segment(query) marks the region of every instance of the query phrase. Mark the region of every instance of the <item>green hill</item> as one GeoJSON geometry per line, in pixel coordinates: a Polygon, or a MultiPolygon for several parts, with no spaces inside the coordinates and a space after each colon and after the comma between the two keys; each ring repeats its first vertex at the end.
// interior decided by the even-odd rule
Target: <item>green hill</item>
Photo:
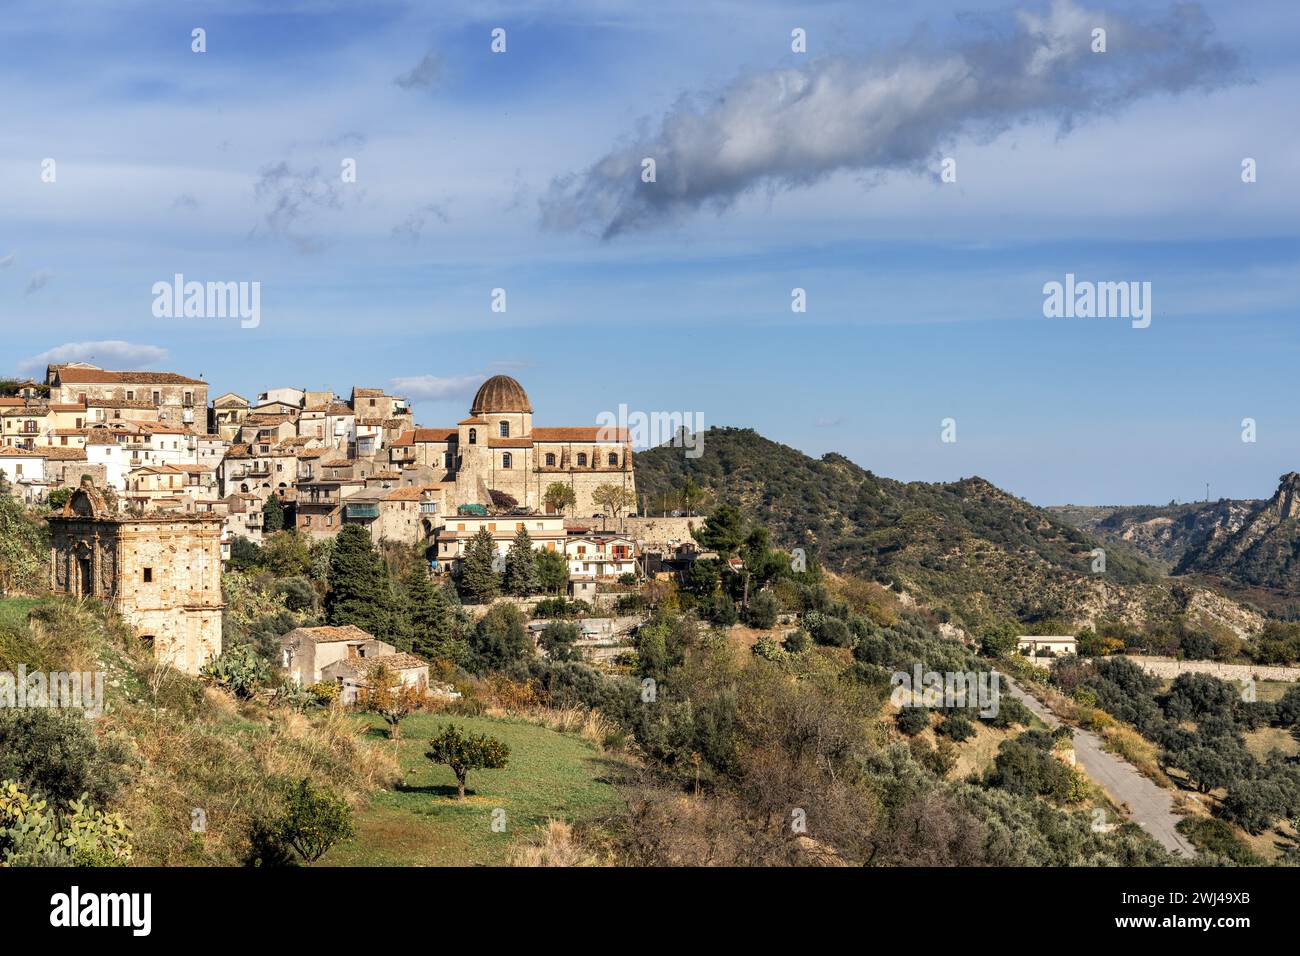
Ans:
{"type": "Polygon", "coordinates": [[[637,457],[637,486],[647,501],[679,500],[688,479],[700,485],[708,499],[737,503],[750,519],[766,525],[784,548],[804,547],[831,569],[859,574],[905,589],[971,625],[988,616],[1013,617],[1026,624],[1079,623],[1113,615],[1140,623],[1176,613],[1179,607],[1157,568],[1135,555],[1112,549],[1106,551],[1104,573],[1092,573],[1093,550],[1104,546],[1097,539],[1048,512],[1003,491],[978,476],[949,483],[902,482],[878,476],[834,452],[817,460],[746,429],[710,428],[703,436],[703,455],[687,459],[680,448],[662,446],[637,457]]]}

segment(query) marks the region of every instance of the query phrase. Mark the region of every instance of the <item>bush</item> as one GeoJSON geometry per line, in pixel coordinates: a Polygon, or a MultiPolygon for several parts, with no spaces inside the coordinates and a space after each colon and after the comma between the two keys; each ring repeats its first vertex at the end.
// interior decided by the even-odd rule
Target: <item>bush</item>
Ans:
{"type": "Polygon", "coordinates": [[[250,852],[246,863],[252,866],[292,865],[294,854],[307,863],[317,862],[332,846],[354,834],[350,808],[343,798],[327,788],[315,788],[307,778],[303,778],[284,792],[282,808],[278,814],[254,820],[249,833],[250,852]]]}
{"type": "Polygon", "coordinates": [[[779,611],[779,604],[775,596],[769,591],[759,591],[750,600],[745,613],[745,622],[748,626],[758,629],[768,629],[775,625],[779,611]]]}
{"type": "Polygon", "coordinates": [[[970,720],[963,712],[949,712],[936,730],[938,734],[945,736],[956,742],[962,742],[975,735],[975,729],[970,720]]]}
{"type": "Polygon", "coordinates": [[[909,736],[914,736],[930,726],[930,715],[928,709],[921,707],[902,707],[896,719],[896,723],[899,731],[909,736]]]}
{"type": "Polygon", "coordinates": [[[126,780],[127,749],[121,742],[110,738],[100,742],[87,719],[80,714],[41,708],[7,709],[0,709],[0,778],[15,781],[27,792],[61,806],[86,794],[94,804],[103,805],[113,799],[126,780]]]}
{"type": "Polygon", "coordinates": [[[1176,829],[1188,838],[1198,850],[1223,857],[1239,865],[1248,866],[1260,865],[1262,861],[1253,852],[1246,843],[1238,838],[1229,824],[1216,818],[1186,817],[1177,824],[1176,829]]]}
{"type": "Polygon", "coordinates": [[[785,637],[783,644],[785,650],[791,653],[800,653],[806,650],[810,647],[812,642],[810,637],[805,629],[799,628],[788,633],[785,637]]]}

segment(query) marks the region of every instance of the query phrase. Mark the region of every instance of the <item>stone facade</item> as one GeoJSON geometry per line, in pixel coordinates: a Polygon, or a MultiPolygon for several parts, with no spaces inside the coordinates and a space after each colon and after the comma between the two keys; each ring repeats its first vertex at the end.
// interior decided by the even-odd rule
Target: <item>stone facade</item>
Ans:
{"type": "Polygon", "coordinates": [[[523,509],[543,511],[545,490],[553,481],[569,485],[575,493],[576,505],[567,510],[570,515],[591,516],[603,510],[593,500],[593,492],[604,483],[622,487],[635,500],[632,445],[626,430],[597,427],[533,427],[533,408],[522,386],[511,377],[500,375],[488,379],[480,388],[471,405],[470,416],[453,428],[416,429],[403,434],[389,447],[390,462],[397,467],[415,463],[435,469],[439,481],[454,484],[454,492],[447,505],[449,511],[462,504],[491,504],[492,491],[511,495],[523,509]]]}
{"type": "Polygon", "coordinates": [[[159,421],[199,434],[207,432],[208,384],[202,380],[167,372],[125,371],[109,371],[84,363],[48,366],[46,381],[50,388],[52,402],[85,404],[94,401],[116,404],[148,403],[157,409],[159,421]]]}
{"type": "Polygon", "coordinates": [[[92,485],[84,485],[72,494],[61,515],[50,517],[52,590],[110,601],[161,660],[194,675],[205,662],[221,653],[223,601],[221,587],[221,516],[209,514],[115,515],[92,485]]]}

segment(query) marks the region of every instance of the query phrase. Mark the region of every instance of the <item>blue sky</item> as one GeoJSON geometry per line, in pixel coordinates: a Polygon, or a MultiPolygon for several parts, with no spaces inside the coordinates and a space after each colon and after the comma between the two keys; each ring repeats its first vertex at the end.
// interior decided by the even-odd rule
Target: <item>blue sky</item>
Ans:
{"type": "Polygon", "coordinates": [[[256,392],[275,385],[399,387],[413,397],[421,424],[454,424],[481,376],[504,369],[525,383],[542,424],[586,424],[611,408],[700,413],[707,424],[748,426],[814,455],[837,450],[881,475],[934,482],[976,473],[1038,504],[1157,502],[1270,495],[1280,474],[1300,467],[1300,432],[1292,386],[1300,337],[1300,135],[1293,115],[1300,92],[1300,9],[1293,3],[860,3],[615,3],[11,2],[0,19],[0,329],[0,371],[33,371],[51,349],[104,363],[203,373],[216,391],[256,392]],[[1122,319],[1045,319],[1042,286],[1071,272],[1086,280],[1152,282],[1153,323],[1139,330],[1122,319]],[[179,272],[191,280],[261,282],[261,323],[153,317],[151,287],[179,272]],[[1070,58],[1095,23],[1108,28],[1108,51],[1070,58]],[[659,183],[638,183],[639,159],[656,154],[659,183]],[[938,180],[941,158],[957,160],[957,182],[938,180]],[[792,288],[807,290],[808,312],[790,312],[792,288]],[[791,29],[807,31],[807,54],[790,51],[791,29]],[[1258,181],[1241,183],[1242,158],[1257,160],[1258,181]],[[207,30],[207,53],[190,52],[193,28],[207,30]],[[956,419],[957,442],[940,442],[942,419],[956,419]],[[1240,441],[1244,417],[1257,420],[1258,441],[1240,441]],[[506,289],[507,312],[490,311],[492,289],[506,289]],[[506,53],[489,50],[494,27],[506,29],[506,53]],[[340,182],[343,159],[356,160],[357,182],[340,182]],[[56,182],[41,182],[42,159],[57,161],[56,182]]]}

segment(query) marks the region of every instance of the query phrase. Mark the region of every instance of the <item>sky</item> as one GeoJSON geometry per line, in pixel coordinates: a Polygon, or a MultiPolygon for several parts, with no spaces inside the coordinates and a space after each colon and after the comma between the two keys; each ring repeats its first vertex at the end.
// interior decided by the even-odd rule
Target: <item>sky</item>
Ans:
{"type": "Polygon", "coordinates": [[[0,373],[39,374],[50,359],[179,371],[251,397],[271,387],[384,387],[412,398],[421,425],[454,425],[484,376],[510,373],[528,389],[538,425],[595,425],[603,412],[680,413],[708,425],[744,426],[815,456],[838,451],[881,476],[939,482],[977,474],[1035,503],[1125,504],[1271,495],[1281,473],[1300,469],[1300,411],[1292,388],[1300,357],[1300,45],[1300,6],[1287,0],[1188,3],[998,2],[769,2],[337,3],[330,0],[187,2],[6,0],[0,22],[0,373]],[[1045,315],[1045,285],[1078,279],[1150,288],[1150,320],[1045,315]],[[185,281],[259,284],[256,326],[226,316],[159,316],[155,284],[185,281]]]}

